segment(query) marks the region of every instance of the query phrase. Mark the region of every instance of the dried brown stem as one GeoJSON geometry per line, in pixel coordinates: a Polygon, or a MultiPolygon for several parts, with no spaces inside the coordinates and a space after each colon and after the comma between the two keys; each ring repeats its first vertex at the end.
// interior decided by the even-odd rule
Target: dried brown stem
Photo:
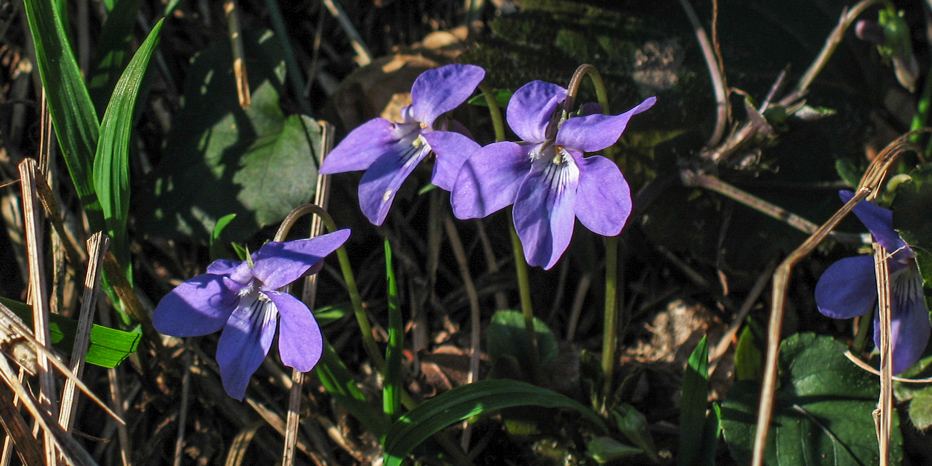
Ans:
{"type": "Polygon", "coordinates": [[[755,438],[752,454],[752,466],[763,466],[775,395],[777,374],[777,361],[787,289],[792,268],[797,262],[812,252],[837,224],[860,202],[868,197],[877,195],[887,171],[899,155],[912,147],[908,140],[915,132],[911,132],[899,138],[886,147],[873,161],[864,175],[853,197],[798,248],[789,255],[778,267],[773,277],[772,299],[767,341],[767,350],[755,438]]]}

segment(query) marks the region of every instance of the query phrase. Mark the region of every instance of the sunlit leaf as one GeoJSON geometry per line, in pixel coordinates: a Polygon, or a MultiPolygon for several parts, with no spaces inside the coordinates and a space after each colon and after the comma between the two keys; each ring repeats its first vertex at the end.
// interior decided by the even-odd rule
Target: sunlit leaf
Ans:
{"type": "MultiPolygon", "coordinates": [[[[108,368],[117,366],[131,354],[136,351],[141,335],[140,333],[126,332],[94,324],[90,336],[90,343],[85,358],[87,363],[108,368]]],[[[70,354],[74,345],[74,341],[77,330],[77,321],[57,314],[50,314],[50,336],[53,347],[65,354],[70,354]]],[[[9,308],[22,319],[26,326],[31,328],[33,324],[32,308],[27,304],[0,297],[1,302],[9,308]]]]}
{"type": "Polygon", "coordinates": [[[99,133],[99,120],[77,65],[71,45],[51,2],[44,0],[26,0],[24,4],[31,34],[34,40],[39,71],[47,96],[49,110],[65,162],[86,213],[92,231],[105,231],[104,221],[92,180],[93,161],[96,150],[99,133]]]}
{"type": "Polygon", "coordinates": [[[129,279],[131,280],[127,224],[130,202],[130,147],[137,97],[151,57],[158,43],[163,20],[159,20],[128,65],[114,88],[113,94],[101,124],[99,138],[93,168],[93,179],[95,188],[112,241],[111,247],[129,279]]]}
{"type": "Polygon", "coordinates": [[[243,111],[238,102],[228,41],[220,41],[194,58],[186,79],[184,105],[174,116],[161,163],[150,177],[147,190],[139,199],[139,218],[142,230],[148,234],[169,238],[191,238],[206,243],[218,219],[230,213],[238,215],[228,228],[226,238],[231,241],[244,241],[262,227],[280,221],[294,208],[309,201],[315,192],[317,170],[315,153],[319,145],[320,129],[317,123],[305,115],[284,115],[279,103],[285,67],[280,43],[268,31],[260,34],[244,33],[244,49],[251,66],[248,74],[252,100],[250,108],[243,111]]]}

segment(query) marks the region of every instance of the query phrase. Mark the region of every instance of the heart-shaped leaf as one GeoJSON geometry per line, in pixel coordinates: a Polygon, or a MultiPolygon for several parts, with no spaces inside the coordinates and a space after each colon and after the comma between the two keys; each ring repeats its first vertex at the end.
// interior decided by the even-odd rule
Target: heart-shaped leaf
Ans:
{"type": "Polygon", "coordinates": [[[303,115],[285,116],[278,103],[285,67],[280,44],[269,31],[259,35],[243,34],[252,99],[251,107],[243,111],[238,102],[228,41],[224,41],[198,54],[193,61],[187,79],[184,105],[174,117],[161,164],[154,172],[145,194],[140,197],[139,213],[143,231],[149,234],[170,238],[193,237],[207,244],[217,220],[233,212],[236,216],[224,233],[229,241],[244,241],[263,226],[280,221],[294,208],[310,200],[315,192],[320,129],[316,122],[303,115]]]}
{"type": "MultiPolygon", "coordinates": [[[[830,337],[808,333],[794,335],[784,340],[780,348],[779,369],[780,375],[766,451],[765,464],[846,465],[879,464],[877,439],[871,412],[876,408],[880,385],[874,377],[853,365],[843,354],[844,349],[830,337]]],[[[739,464],[750,464],[757,414],[760,387],[757,383],[742,381],[732,387],[722,408],[722,426],[731,454],[739,464]]],[[[894,413],[890,464],[898,464],[902,456],[902,436],[899,429],[899,417],[894,413]]]]}

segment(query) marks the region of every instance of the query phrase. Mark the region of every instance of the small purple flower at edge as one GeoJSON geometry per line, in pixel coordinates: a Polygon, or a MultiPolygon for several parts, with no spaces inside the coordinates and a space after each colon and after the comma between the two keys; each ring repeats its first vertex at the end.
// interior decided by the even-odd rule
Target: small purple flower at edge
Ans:
{"type": "MultiPolygon", "coordinates": [[[[930,336],[930,321],[922,290],[922,280],[915,259],[915,254],[892,227],[892,211],[863,200],[853,210],[855,214],[890,255],[887,261],[890,279],[892,330],[893,374],[899,374],[915,363],[921,357],[930,336]]],[[[815,299],[820,313],[833,318],[845,319],[866,314],[877,307],[877,296],[873,256],[858,256],[839,260],[830,266],[819,279],[815,291],[815,299]]],[[[875,311],[874,328],[874,340],[876,347],[880,346],[879,318],[875,311]]],[[[841,191],[840,196],[845,203],[853,197],[853,192],[841,191]]]]}
{"type": "Polygon", "coordinates": [[[460,135],[451,132],[447,137],[450,141],[435,149],[441,158],[448,157],[448,152],[463,151],[473,154],[464,161],[453,186],[451,201],[455,217],[462,219],[482,218],[513,203],[514,226],[521,240],[528,263],[551,269],[566,250],[571,240],[576,218],[592,232],[605,236],[618,236],[627,220],[632,206],[629,186],[616,164],[602,156],[583,157],[583,152],[595,152],[613,145],[619,138],[633,115],[647,111],[657,100],[652,96],[632,109],[620,115],[593,114],[560,120],[561,114],[558,108],[566,98],[566,88],[536,80],[518,89],[509,102],[506,116],[509,126],[525,143],[501,142],[482,147],[460,135]]]}
{"type": "MultiPolygon", "coordinates": [[[[433,131],[434,121],[443,114],[453,110],[469,98],[484,77],[485,71],[478,66],[453,64],[426,71],[415,80],[411,92],[412,104],[401,110],[402,123],[394,123],[382,118],[374,118],[350,132],[325,159],[320,169],[320,174],[331,174],[366,169],[359,186],[360,207],[367,218],[375,225],[382,225],[398,189],[418,164],[428,155],[435,144],[442,144],[442,131],[433,131]]],[[[446,190],[451,190],[453,178],[462,161],[438,156],[431,182],[446,190]]]]}
{"type": "Polygon", "coordinates": [[[311,371],[322,355],[323,341],[319,327],[312,313],[305,304],[291,295],[276,291],[307,274],[319,271],[323,264],[322,259],[340,247],[349,238],[350,230],[344,229],[316,238],[284,242],[269,242],[251,255],[251,261],[218,260],[208,266],[207,273],[193,277],[175,288],[160,301],[153,313],[153,326],[163,334],[181,337],[206,335],[222,329],[216,355],[224,388],[231,397],[242,400],[250,377],[258,368],[268,353],[275,334],[279,315],[281,319],[278,344],[281,360],[285,365],[303,372],[311,371]]]}

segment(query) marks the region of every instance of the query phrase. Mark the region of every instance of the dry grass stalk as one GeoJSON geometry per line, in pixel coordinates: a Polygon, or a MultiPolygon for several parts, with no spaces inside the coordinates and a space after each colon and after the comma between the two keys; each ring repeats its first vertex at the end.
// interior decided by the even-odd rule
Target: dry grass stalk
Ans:
{"type": "MultiPolygon", "coordinates": [[[[294,462],[295,445],[297,441],[304,376],[302,372],[295,369],[292,372],[292,385],[290,389],[283,456],[283,466],[292,466],[294,462]]],[[[329,200],[330,176],[318,174],[314,205],[326,211],[329,200]]],[[[319,150],[321,164],[334,145],[334,128],[325,122],[321,122],[321,144],[319,150]]],[[[312,312],[315,305],[317,285],[317,273],[307,277],[305,281],[302,300],[312,312]]],[[[309,238],[317,237],[324,232],[324,221],[319,215],[315,215],[312,220],[309,238]]],[[[291,227],[288,221],[291,217],[282,224],[276,236],[276,241],[283,241],[291,227]]]]}
{"type": "Polygon", "coordinates": [[[248,109],[251,104],[251,97],[247,74],[242,34],[242,29],[240,24],[238,7],[235,0],[225,0],[223,7],[227,19],[229,40],[230,40],[233,57],[233,67],[237,90],[237,95],[239,103],[242,109],[248,109]]]}
{"type": "MultiPolygon", "coordinates": [[[[93,324],[93,315],[97,302],[97,293],[102,271],[102,262],[109,245],[109,237],[98,232],[88,240],[88,249],[91,260],[88,265],[84,283],[84,297],[80,312],[71,361],[71,369],[77,378],[82,378],[85,360],[90,340],[90,334],[93,324]]],[[[76,397],[76,385],[73,379],[68,379],[64,385],[59,421],[59,425],[67,432],[71,432],[77,408],[76,397]]]]}
{"type": "MultiPolygon", "coordinates": [[[[25,159],[19,166],[26,237],[27,259],[29,266],[29,300],[33,310],[33,323],[37,342],[47,348],[52,344],[49,328],[49,313],[43,254],[43,243],[39,203],[36,189],[37,167],[34,159],[25,159]]],[[[40,389],[39,394],[39,404],[44,411],[53,417],[58,416],[57,397],[55,391],[55,384],[49,361],[45,353],[37,353],[37,366],[40,389]]],[[[55,464],[57,458],[52,433],[45,431],[45,456],[47,464],[55,464]]]]}
{"type": "Polygon", "coordinates": [[[887,261],[888,253],[881,244],[874,242],[874,259],[875,273],[878,295],[878,313],[880,324],[880,366],[881,370],[880,387],[880,395],[877,410],[873,412],[877,432],[880,457],[880,466],[889,466],[889,461],[893,406],[892,366],[893,362],[891,338],[892,329],[889,272],[887,261]]]}

